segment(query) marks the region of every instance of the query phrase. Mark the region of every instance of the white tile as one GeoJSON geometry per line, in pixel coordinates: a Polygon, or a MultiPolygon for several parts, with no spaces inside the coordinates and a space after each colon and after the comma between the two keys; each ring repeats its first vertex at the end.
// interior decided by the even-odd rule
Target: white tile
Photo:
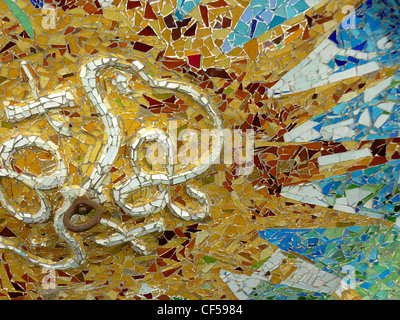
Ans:
{"type": "Polygon", "coordinates": [[[357,75],[359,76],[370,73],[376,71],[380,69],[379,65],[374,61],[372,62],[370,62],[363,65],[359,66],[356,67],[357,71],[357,75]]]}
{"type": "Polygon", "coordinates": [[[331,75],[328,76],[328,82],[331,83],[337,82],[343,80],[353,77],[355,77],[357,76],[357,72],[356,68],[352,68],[341,72],[335,73],[331,75]]]}
{"type": "MultiPolygon", "coordinates": [[[[365,90],[364,93],[364,102],[369,102],[383,91],[389,86],[393,79],[393,75],[392,77],[387,78],[376,85],[372,87],[365,90]]],[[[362,65],[365,66],[367,65],[362,65]]]]}
{"type": "Polygon", "coordinates": [[[365,108],[365,109],[361,115],[359,119],[358,123],[363,125],[367,127],[370,127],[371,125],[371,121],[370,114],[368,108],[365,108]]]}
{"type": "Polygon", "coordinates": [[[335,203],[335,205],[333,207],[334,210],[341,211],[349,213],[355,213],[355,212],[354,208],[353,208],[349,206],[339,204],[335,203]]]}
{"type": "Polygon", "coordinates": [[[394,102],[383,102],[385,103],[381,103],[376,106],[376,107],[380,108],[380,109],[388,112],[392,112],[392,110],[396,103],[394,102]]]}
{"type": "Polygon", "coordinates": [[[377,128],[379,128],[389,119],[390,115],[386,114],[381,114],[376,120],[374,123],[374,126],[377,128]]]}

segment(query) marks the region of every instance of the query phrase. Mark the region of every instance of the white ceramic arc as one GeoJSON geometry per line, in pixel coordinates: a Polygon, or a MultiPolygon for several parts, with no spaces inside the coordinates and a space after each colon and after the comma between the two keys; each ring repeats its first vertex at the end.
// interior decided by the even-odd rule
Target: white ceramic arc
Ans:
{"type": "MultiPolygon", "coordinates": [[[[83,64],[79,74],[86,93],[100,117],[105,129],[105,144],[99,159],[90,175],[81,187],[65,187],[60,190],[64,197],[64,204],[56,211],[53,224],[55,231],[71,247],[72,255],[58,262],[25,252],[9,239],[0,237],[0,247],[11,250],[26,258],[31,262],[48,268],[61,269],[76,268],[85,262],[85,253],[82,241],[75,235],[71,235],[62,222],[65,213],[76,197],[89,193],[95,196],[103,195],[102,184],[112,165],[118,153],[122,139],[120,123],[115,115],[110,111],[111,107],[107,101],[102,98],[97,82],[100,72],[107,67],[123,68],[138,75],[153,88],[166,88],[178,91],[188,95],[206,110],[217,129],[217,144],[209,155],[194,168],[178,174],[174,174],[171,158],[174,150],[170,137],[160,129],[154,129],[146,132],[140,131],[137,138],[131,148],[133,160],[138,147],[147,140],[152,139],[161,142],[168,152],[168,159],[167,174],[147,174],[137,169],[135,161],[131,162],[136,174],[117,186],[114,191],[116,202],[123,208],[127,209],[134,216],[139,216],[159,210],[167,205],[173,214],[185,220],[192,219],[196,220],[204,218],[209,210],[208,201],[206,195],[196,188],[191,186],[187,188],[187,193],[203,204],[203,211],[197,216],[175,205],[169,201],[169,185],[182,183],[203,173],[219,158],[223,143],[222,123],[208,98],[189,85],[166,81],[159,81],[154,79],[143,70],[144,66],[138,61],[129,63],[121,58],[112,56],[94,59],[83,64]],[[146,211],[143,206],[127,206],[125,201],[128,194],[139,188],[154,185],[159,187],[160,193],[157,198],[150,201],[153,205],[151,209],[146,211]]],[[[28,214],[20,212],[11,206],[5,198],[4,194],[0,190],[0,200],[9,212],[19,219],[27,223],[38,223],[46,221],[50,217],[51,211],[44,196],[40,191],[54,188],[63,184],[67,175],[65,164],[57,148],[53,143],[44,141],[38,136],[18,136],[5,141],[0,146],[0,160],[3,164],[0,175],[16,179],[35,189],[40,199],[40,209],[34,214],[28,214]],[[10,160],[13,153],[19,148],[36,147],[44,149],[52,153],[56,157],[58,164],[57,170],[51,174],[35,177],[24,174],[18,174],[10,169],[10,160]]],[[[40,98],[39,105],[33,103],[22,106],[20,116],[11,120],[16,121],[24,120],[31,116],[45,113],[45,108],[56,108],[73,105],[73,96],[68,92],[62,94],[40,98]]],[[[162,230],[162,222],[158,222],[153,229],[150,225],[144,227],[144,231],[122,232],[119,227],[115,229],[120,235],[104,242],[107,246],[116,243],[129,241],[142,251],[145,251],[135,239],[139,234],[162,230]]],[[[61,125],[53,126],[61,135],[66,132],[61,125]]],[[[110,227],[114,226],[105,218],[100,221],[110,227]]],[[[100,244],[103,240],[97,239],[100,244]]]]}
{"type": "Polygon", "coordinates": [[[58,147],[50,141],[45,141],[40,137],[35,135],[27,136],[20,134],[4,141],[0,146],[0,160],[2,168],[0,171],[0,177],[6,177],[15,179],[36,190],[40,203],[39,209],[34,213],[26,213],[17,209],[9,203],[0,188],[0,201],[10,214],[25,223],[41,223],[47,221],[50,216],[51,212],[46,203],[45,197],[40,190],[46,190],[60,186],[65,182],[67,174],[65,163],[59,152],[58,147]],[[54,156],[57,163],[57,167],[55,171],[48,175],[42,174],[43,175],[34,176],[23,173],[18,173],[13,171],[11,162],[13,154],[20,149],[28,148],[33,147],[48,151],[54,156]]]}
{"type": "Polygon", "coordinates": [[[131,163],[136,175],[133,175],[115,187],[113,193],[115,201],[124,211],[133,216],[139,217],[162,210],[166,204],[174,215],[185,220],[200,220],[209,214],[209,203],[206,195],[196,188],[189,185],[186,192],[203,204],[202,209],[198,214],[193,214],[188,210],[183,209],[170,201],[169,196],[169,186],[185,182],[203,173],[210,168],[213,163],[218,160],[223,147],[224,139],[222,123],[216,112],[216,110],[209,99],[203,94],[197,91],[193,86],[177,82],[162,80],[156,80],[144,71],[144,67],[138,60],[128,65],[124,62],[115,63],[117,67],[127,69],[137,74],[153,88],[160,88],[174,90],[183,93],[187,95],[204,108],[216,128],[216,144],[210,153],[205,157],[200,159],[198,165],[187,171],[174,174],[173,169],[173,155],[177,153],[170,138],[166,133],[161,130],[155,130],[144,129],[139,130],[130,147],[131,153],[131,163]],[[150,173],[138,169],[136,165],[138,148],[147,140],[154,140],[160,143],[167,152],[167,173],[150,173]],[[155,198],[144,205],[137,205],[125,203],[128,195],[137,189],[161,184],[165,186],[155,198]]]}
{"type": "Polygon", "coordinates": [[[142,128],[138,132],[131,146],[131,163],[133,170],[136,174],[131,176],[122,183],[115,187],[113,191],[114,200],[125,212],[134,217],[140,217],[157,212],[165,207],[168,201],[169,186],[167,185],[164,189],[161,185],[161,181],[168,181],[168,176],[172,175],[173,171],[173,167],[172,163],[173,155],[172,143],[167,134],[162,129],[151,129],[142,128]],[[167,173],[153,174],[149,174],[139,169],[136,164],[138,157],[137,151],[145,141],[156,141],[166,150],[168,162],[167,165],[167,173]],[[134,205],[126,202],[128,197],[133,191],[142,188],[148,187],[158,185],[158,193],[154,198],[142,205],[134,205]]]}

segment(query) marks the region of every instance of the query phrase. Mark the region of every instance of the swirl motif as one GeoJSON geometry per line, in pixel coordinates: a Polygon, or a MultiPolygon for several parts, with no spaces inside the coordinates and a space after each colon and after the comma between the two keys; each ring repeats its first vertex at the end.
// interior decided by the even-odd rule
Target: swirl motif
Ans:
{"type": "MultiPolygon", "coordinates": [[[[172,214],[184,220],[200,220],[206,217],[210,211],[207,196],[193,185],[187,184],[186,189],[187,194],[197,200],[202,205],[201,210],[195,213],[172,202],[169,196],[170,186],[185,182],[205,172],[219,158],[223,145],[222,123],[209,99],[190,85],[182,83],[155,79],[145,72],[144,65],[137,61],[130,63],[119,57],[113,56],[106,56],[87,61],[81,67],[79,75],[84,89],[104,125],[106,139],[100,158],[89,176],[85,178],[82,186],[64,186],[60,190],[65,202],[55,213],[53,223],[55,231],[71,248],[72,256],[56,262],[25,251],[6,238],[0,237],[0,248],[9,249],[35,263],[47,268],[64,269],[76,268],[85,262],[85,253],[83,243],[75,234],[71,234],[63,224],[63,216],[76,198],[87,194],[102,203],[106,201],[103,191],[103,182],[110,170],[121,145],[122,131],[117,117],[110,111],[111,107],[107,100],[102,97],[97,81],[101,71],[109,67],[123,69],[140,77],[152,88],[172,89],[187,95],[203,107],[213,122],[217,131],[216,144],[212,150],[205,158],[201,158],[199,164],[190,170],[174,174],[173,155],[175,151],[171,138],[163,130],[155,128],[143,128],[139,130],[130,145],[130,160],[134,174],[122,181],[113,188],[113,196],[116,204],[132,217],[141,217],[158,212],[167,206],[172,214]],[[168,162],[166,172],[151,174],[137,168],[138,150],[147,141],[156,141],[166,149],[168,162]],[[143,205],[127,204],[127,197],[135,190],[150,186],[157,186],[159,191],[155,198],[143,205]]],[[[9,203],[0,189],[0,201],[12,216],[26,223],[44,223],[51,217],[51,211],[41,190],[47,190],[63,186],[68,173],[63,158],[56,145],[49,141],[44,141],[38,136],[20,134],[5,140],[0,146],[1,176],[19,180],[36,191],[40,199],[40,207],[35,214],[28,214],[18,211],[9,203]],[[53,174],[34,177],[13,171],[10,164],[11,157],[19,148],[36,147],[52,152],[59,165],[53,174]]],[[[148,233],[163,230],[163,219],[131,230],[108,219],[102,218],[100,223],[116,230],[116,233],[104,238],[96,238],[95,242],[99,245],[109,247],[129,241],[134,250],[142,254],[147,254],[146,245],[138,238],[148,233]]],[[[39,101],[18,107],[12,106],[6,109],[9,121],[20,121],[35,115],[46,114],[46,110],[74,105],[74,96],[68,91],[62,91],[38,99],[39,101]]],[[[68,129],[48,117],[50,123],[61,135],[68,135],[68,129]]]]}

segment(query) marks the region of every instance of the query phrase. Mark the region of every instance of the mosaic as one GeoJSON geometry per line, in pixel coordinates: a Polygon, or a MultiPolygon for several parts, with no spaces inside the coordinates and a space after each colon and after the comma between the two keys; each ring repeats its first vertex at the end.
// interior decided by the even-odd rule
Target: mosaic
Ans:
{"type": "MultiPolygon", "coordinates": [[[[400,300],[400,0],[4,0],[0,0],[0,300],[400,300]]],[[[166,306],[160,314],[174,314],[166,306]]]]}

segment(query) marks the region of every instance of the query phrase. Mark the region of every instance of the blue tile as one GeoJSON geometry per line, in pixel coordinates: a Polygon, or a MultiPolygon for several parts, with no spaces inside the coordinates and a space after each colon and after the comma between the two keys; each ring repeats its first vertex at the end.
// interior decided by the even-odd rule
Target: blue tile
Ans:
{"type": "Polygon", "coordinates": [[[252,39],[254,36],[254,35],[256,28],[257,24],[257,20],[255,19],[253,19],[251,23],[251,27],[250,36],[252,39]]]}
{"type": "Polygon", "coordinates": [[[365,41],[351,48],[354,50],[361,51],[363,51],[367,44],[367,42],[365,41]]]}
{"type": "Polygon", "coordinates": [[[348,62],[345,60],[334,59],[335,62],[338,67],[339,65],[339,67],[344,65],[348,62]]]}
{"type": "Polygon", "coordinates": [[[274,17],[271,22],[269,26],[270,30],[271,29],[279,25],[285,21],[286,21],[286,19],[282,17],[278,16],[274,16],[274,17]]]}
{"type": "Polygon", "coordinates": [[[43,0],[30,0],[30,1],[32,4],[36,9],[43,8],[44,2],[43,0]]]}
{"type": "Polygon", "coordinates": [[[390,272],[387,268],[385,271],[381,273],[379,277],[381,278],[379,279],[383,279],[391,274],[390,273],[390,272]]]}
{"type": "Polygon", "coordinates": [[[330,40],[334,42],[334,43],[338,45],[339,43],[337,39],[337,35],[336,30],[328,37],[329,39],[330,40]]]}
{"type": "Polygon", "coordinates": [[[232,48],[228,40],[226,39],[223,43],[222,47],[221,47],[223,52],[226,53],[231,51],[232,49],[232,48]]]}
{"type": "Polygon", "coordinates": [[[240,20],[246,24],[250,22],[253,17],[253,12],[251,6],[248,6],[243,13],[240,18],[240,20]]]}
{"type": "Polygon", "coordinates": [[[310,7],[302,0],[300,0],[300,1],[296,3],[293,7],[295,8],[298,13],[302,12],[308,9],[310,7]]]}

